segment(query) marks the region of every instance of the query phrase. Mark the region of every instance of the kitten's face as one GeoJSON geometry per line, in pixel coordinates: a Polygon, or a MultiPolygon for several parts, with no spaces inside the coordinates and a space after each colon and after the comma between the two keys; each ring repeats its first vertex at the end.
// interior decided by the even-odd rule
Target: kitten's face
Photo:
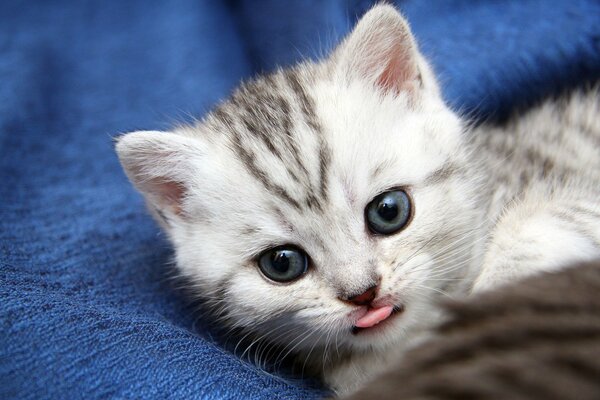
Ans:
{"type": "Polygon", "coordinates": [[[421,59],[401,17],[389,7],[372,10],[331,58],[320,65],[307,64],[247,83],[198,126],[182,128],[174,133],[140,132],[124,136],[116,147],[129,177],[143,193],[175,245],[178,266],[207,298],[214,299],[231,325],[244,327],[274,342],[305,351],[329,343],[348,350],[386,346],[400,341],[415,327],[431,318],[431,302],[454,286],[454,279],[464,277],[471,257],[477,219],[475,172],[470,169],[459,120],[444,106],[428,67],[421,59]],[[358,320],[384,318],[372,310],[388,310],[393,306],[395,313],[377,326],[356,330],[358,320]]]}

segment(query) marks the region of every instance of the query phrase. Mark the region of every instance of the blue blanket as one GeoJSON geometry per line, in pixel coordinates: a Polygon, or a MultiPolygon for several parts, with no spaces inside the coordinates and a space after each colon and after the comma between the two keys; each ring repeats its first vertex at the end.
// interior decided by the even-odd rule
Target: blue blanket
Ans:
{"type": "MultiPolygon", "coordinates": [[[[285,1],[275,0],[183,1],[39,1],[0,1],[0,399],[155,398],[194,398],[289,399],[316,398],[323,392],[316,386],[265,372],[231,354],[221,338],[212,336],[211,320],[200,316],[169,279],[170,247],[123,174],[113,150],[113,136],[136,129],[162,129],[204,113],[244,78],[307,57],[319,57],[346,33],[372,1],[285,1]]],[[[396,2],[409,19],[422,49],[430,57],[441,80],[447,101],[459,111],[481,119],[503,118],[513,110],[559,90],[600,78],[600,5],[597,0],[415,1],[396,2]]]]}

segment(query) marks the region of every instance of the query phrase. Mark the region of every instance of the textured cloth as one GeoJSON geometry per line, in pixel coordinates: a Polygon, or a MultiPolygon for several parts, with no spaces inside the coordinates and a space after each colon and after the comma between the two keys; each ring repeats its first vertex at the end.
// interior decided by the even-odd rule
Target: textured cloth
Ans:
{"type": "MultiPolygon", "coordinates": [[[[287,379],[265,372],[231,354],[222,338],[212,336],[211,319],[201,317],[169,280],[170,247],[123,174],[113,150],[113,136],[136,129],[162,129],[203,114],[243,78],[325,52],[349,30],[371,1],[142,1],[41,1],[0,1],[0,399],[157,398],[195,398],[286,399],[317,398],[322,392],[298,379],[287,379]]],[[[397,2],[412,25],[423,52],[429,55],[440,77],[446,99],[456,110],[485,119],[506,116],[513,108],[533,102],[552,92],[600,77],[600,5],[597,0],[415,1],[397,2]]]]}

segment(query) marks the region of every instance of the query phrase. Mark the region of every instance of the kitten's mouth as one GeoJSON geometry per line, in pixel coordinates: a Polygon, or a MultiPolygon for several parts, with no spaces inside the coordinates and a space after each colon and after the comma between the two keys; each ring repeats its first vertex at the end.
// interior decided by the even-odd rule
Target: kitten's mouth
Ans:
{"type": "Polygon", "coordinates": [[[389,319],[396,314],[400,313],[405,309],[401,306],[397,306],[388,305],[379,307],[369,308],[366,314],[357,320],[352,328],[352,334],[357,334],[365,330],[372,328],[380,323],[389,319]]]}

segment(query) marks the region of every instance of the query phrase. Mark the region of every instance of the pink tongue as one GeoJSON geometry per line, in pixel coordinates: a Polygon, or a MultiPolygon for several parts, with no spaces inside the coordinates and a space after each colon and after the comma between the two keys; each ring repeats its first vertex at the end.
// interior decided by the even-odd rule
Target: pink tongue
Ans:
{"type": "Polygon", "coordinates": [[[368,310],[368,312],[355,323],[355,326],[359,328],[367,328],[371,327],[388,318],[391,314],[393,310],[393,306],[384,306],[382,307],[368,310]]]}

